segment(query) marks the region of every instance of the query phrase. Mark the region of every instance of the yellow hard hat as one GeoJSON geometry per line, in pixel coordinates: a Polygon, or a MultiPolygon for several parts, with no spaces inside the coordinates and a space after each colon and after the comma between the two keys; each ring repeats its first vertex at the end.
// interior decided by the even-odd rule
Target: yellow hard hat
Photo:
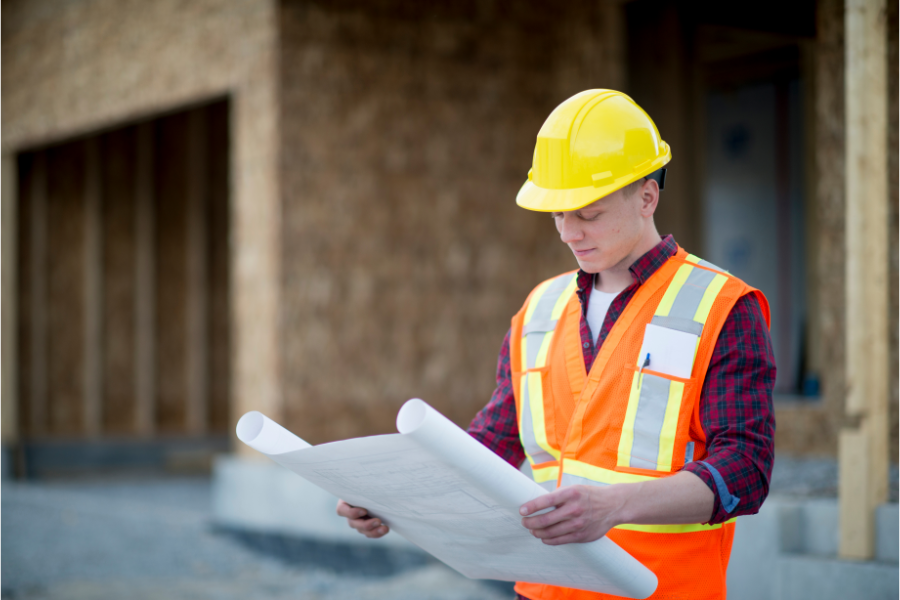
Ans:
{"type": "Polygon", "coordinates": [[[563,102],[549,116],[538,133],[532,168],[516,199],[518,205],[530,210],[548,212],[577,210],[658,170],[671,160],[671,149],[661,138],[653,120],[628,96],[615,90],[595,89],[581,92],[563,102]]]}

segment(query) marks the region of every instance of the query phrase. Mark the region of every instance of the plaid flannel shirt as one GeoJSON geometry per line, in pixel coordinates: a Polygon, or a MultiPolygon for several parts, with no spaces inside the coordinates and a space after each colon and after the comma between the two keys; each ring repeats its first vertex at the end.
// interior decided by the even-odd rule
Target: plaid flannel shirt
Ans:
{"type": "MultiPolygon", "coordinates": [[[[716,499],[710,524],[717,524],[739,515],[757,513],[767,495],[774,457],[774,413],[772,398],[776,369],[768,328],[757,300],[751,296],[743,296],[735,305],[727,318],[715,346],[700,398],[700,419],[706,438],[708,456],[701,462],[688,463],[683,469],[699,476],[713,492],[716,499]]],[[[507,332],[499,355],[496,378],[497,386],[488,404],[476,415],[469,428],[471,435],[517,468],[525,459],[519,436],[509,357],[509,332],[507,332]]],[[[629,267],[635,283],[618,295],[609,308],[596,347],[586,317],[587,309],[594,275],[578,271],[577,293],[582,309],[580,328],[585,365],[588,372],[600,347],[637,289],[678,250],[673,236],[666,236],[659,244],[629,267]]]]}

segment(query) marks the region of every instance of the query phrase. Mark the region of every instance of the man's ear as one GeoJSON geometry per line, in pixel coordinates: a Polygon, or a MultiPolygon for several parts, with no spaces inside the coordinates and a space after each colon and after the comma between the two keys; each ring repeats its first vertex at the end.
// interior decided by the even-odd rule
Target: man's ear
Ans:
{"type": "Polygon", "coordinates": [[[645,217],[652,217],[657,207],[660,195],[659,184],[653,179],[649,179],[644,182],[639,191],[641,202],[641,214],[645,217]]]}

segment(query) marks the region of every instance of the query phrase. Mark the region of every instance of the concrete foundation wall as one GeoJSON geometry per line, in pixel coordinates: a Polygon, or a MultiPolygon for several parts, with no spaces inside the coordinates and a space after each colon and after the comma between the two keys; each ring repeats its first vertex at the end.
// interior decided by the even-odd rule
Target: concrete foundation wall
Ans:
{"type": "Polygon", "coordinates": [[[284,2],[281,15],[282,171],[284,200],[283,368],[288,426],[312,442],[393,431],[396,412],[409,397],[421,397],[464,427],[491,396],[497,355],[511,317],[533,287],[543,279],[577,267],[548,216],[518,209],[514,199],[530,168],[536,133],[551,110],[569,95],[590,87],[617,87],[621,81],[621,50],[614,44],[622,11],[611,4],[583,2],[555,6],[552,20],[536,5],[514,2],[483,3],[343,2],[284,2]]]}

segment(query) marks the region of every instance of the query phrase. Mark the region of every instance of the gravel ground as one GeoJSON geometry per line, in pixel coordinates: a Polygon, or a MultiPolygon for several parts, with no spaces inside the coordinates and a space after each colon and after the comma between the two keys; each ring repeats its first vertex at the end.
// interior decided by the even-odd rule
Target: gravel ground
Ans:
{"type": "Polygon", "coordinates": [[[490,585],[465,578],[441,564],[429,561],[387,577],[353,576],[353,570],[287,563],[240,543],[238,536],[216,532],[209,523],[210,489],[209,480],[160,480],[152,481],[107,481],[29,484],[6,482],[2,486],[2,598],[29,599],[83,599],[102,600],[166,598],[174,600],[289,599],[372,599],[497,600],[510,598],[510,594],[490,585]]]}
{"type": "MultiPolygon", "coordinates": [[[[781,456],[776,456],[770,488],[770,494],[802,498],[809,497],[837,497],[838,469],[837,461],[832,459],[800,459],[781,456]]],[[[889,477],[889,498],[891,502],[898,503],[898,465],[891,465],[889,477]]]]}
{"type": "MultiPolygon", "coordinates": [[[[36,483],[2,482],[2,598],[62,600],[104,600],[165,598],[176,600],[286,599],[509,600],[511,593],[497,585],[469,580],[423,554],[381,557],[301,540],[216,531],[209,521],[210,487],[209,479],[163,479],[155,480],[106,480],[36,483]],[[387,566],[390,576],[372,577],[378,564],[387,566]]],[[[771,484],[771,494],[798,497],[834,497],[837,489],[837,466],[835,460],[802,460],[777,457],[771,484]]],[[[891,501],[897,502],[898,467],[891,467],[891,501]]]]}

